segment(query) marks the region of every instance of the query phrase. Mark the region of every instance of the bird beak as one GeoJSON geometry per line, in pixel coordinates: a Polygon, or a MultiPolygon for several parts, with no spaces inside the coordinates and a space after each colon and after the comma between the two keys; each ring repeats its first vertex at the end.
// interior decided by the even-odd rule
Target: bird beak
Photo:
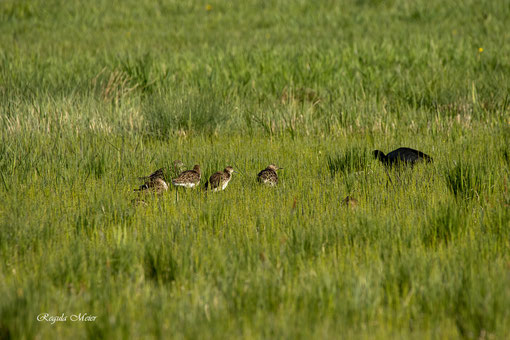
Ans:
{"type": "Polygon", "coordinates": [[[240,173],[234,170],[233,173],[239,174],[240,173]]]}

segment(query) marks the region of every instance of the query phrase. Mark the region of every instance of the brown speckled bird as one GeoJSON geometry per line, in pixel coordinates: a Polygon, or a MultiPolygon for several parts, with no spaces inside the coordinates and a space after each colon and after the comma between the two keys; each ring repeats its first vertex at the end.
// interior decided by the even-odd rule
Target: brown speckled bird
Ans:
{"type": "Polygon", "coordinates": [[[265,184],[271,186],[276,186],[278,182],[278,176],[276,171],[284,168],[281,168],[273,164],[271,164],[268,166],[263,170],[258,173],[257,177],[257,181],[260,183],[265,184]]]}
{"type": "Polygon", "coordinates": [[[206,190],[209,189],[213,191],[214,192],[222,190],[224,190],[227,186],[232,177],[232,173],[237,173],[231,166],[227,166],[221,173],[221,171],[217,172],[210,176],[209,180],[205,185],[206,190]]]}
{"type": "Polygon", "coordinates": [[[353,208],[357,206],[358,204],[358,200],[350,196],[346,196],[346,198],[342,200],[342,205],[346,206],[347,207],[351,207],[353,208]]]}
{"type": "Polygon", "coordinates": [[[176,186],[180,186],[188,188],[192,188],[198,185],[201,179],[201,172],[200,167],[198,164],[194,166],[192,170],[188,170],[183,172],[176,178],[172,180],[172,184],[176,186]]]}
{"type": "Polygon", "coordinates": [[[159,194],[164,192],[168,190],[168,185],[165,180],[164,172],[162,167],[148,176],[139,178],[145,180],[145,183],[134,191],[147,191],[154,192],[159,194]]]}

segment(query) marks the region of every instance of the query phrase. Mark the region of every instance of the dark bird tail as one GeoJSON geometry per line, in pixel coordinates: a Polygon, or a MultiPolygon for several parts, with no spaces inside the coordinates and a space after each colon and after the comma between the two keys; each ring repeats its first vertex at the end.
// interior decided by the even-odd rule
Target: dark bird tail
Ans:
{"type": "Polygon", "coordinates": [[[427,163],[433,162],[433,158],[426,154],[420,151],[417,151],[418,154],[420,158],[424,159],[427,163]]]}

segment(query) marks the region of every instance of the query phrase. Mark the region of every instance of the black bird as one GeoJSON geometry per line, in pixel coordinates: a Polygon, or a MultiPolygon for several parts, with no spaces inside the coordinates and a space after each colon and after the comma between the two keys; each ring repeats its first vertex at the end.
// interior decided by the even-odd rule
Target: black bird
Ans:
{"type": "Polygon", "coordinates": [[[385,155],[382,151],[376,150],[372,151],[375,158],[380,160],[383,164],[387,165],[392,166],[396,164],[408,164],[412,166],[416,163],[423,160],[428,163],[434,161],[431,157],[420,151],[405,147],[401,147],[385,155]]]}

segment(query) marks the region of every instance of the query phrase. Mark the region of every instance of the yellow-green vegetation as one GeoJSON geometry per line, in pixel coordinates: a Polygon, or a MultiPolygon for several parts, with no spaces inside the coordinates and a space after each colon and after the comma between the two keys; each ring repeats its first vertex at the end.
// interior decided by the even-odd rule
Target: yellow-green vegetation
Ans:
{"type": "Polygon", "coordinates": [[[237,1],[128,0],[124,1],[2,0],[0,10],[0,338],[26,339],[89,338],[254,338],[436,338],[503,339],[510,333],[510,4],[504,0],[443,1],[439,0],[237,1]],[[200,190],[170,190],[162,196],[145,196],[146,205],[132,206],[140,177],[164,166],[168,172],[177,158],[190,167],[200,163],[205,178],[231,164],[238,171],[225,191],[210,194],[200,190]],[[388,172],[371,155],[373,148],[388,152],[402,145],[418,149],[435,158],[433,163],[388,172]],[[282,167],[277,188],[257,185],[256,174],[272,162],[282,167]],[[68,316],[67,322],[36,321],[41,313],[68,316]],[[95,321],[71,322],[69,315],[82,313],[97,316],[95,321]],[[348,194],[359,201],[354,208],[341,203],[348,194]]]}

